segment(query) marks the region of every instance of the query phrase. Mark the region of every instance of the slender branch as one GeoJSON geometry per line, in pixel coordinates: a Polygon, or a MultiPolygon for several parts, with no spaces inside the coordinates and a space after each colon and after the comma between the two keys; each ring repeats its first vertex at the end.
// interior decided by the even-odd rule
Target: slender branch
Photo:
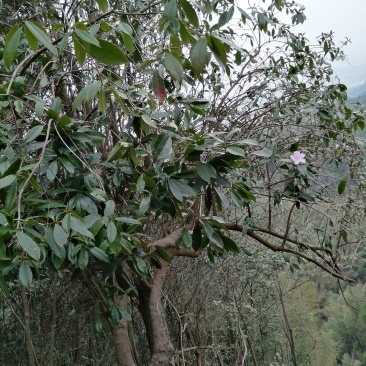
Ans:
{"type": "Polygon", "coordinates": [[[217,216],[217,206],[215,192],[214,187],[215,186],[211,185],[211,192],[212,206],[212,210],[213,216],[217,216]]]}
{"type": "Polygon", "coordinates": [[[35,358],[32,340],[31,336],[30,321],[30,316],[29,307],[26,288],[22,284],[21,289],[21,293],[23,306],[24,316],[25,331],[26,339],[26,344],[29,360],[29,365],[32,366],[36,366],[35,358]]]}
{"type": "Polygon", "coordinates": [[[42,150],[40,154],[38,162],[36,164],[27,178],[25,182],[19,192],[18,201],[18,210],[17,227],[19,230],[21,223],[21,206],[22,198],[23,194],[29,183],[32,177],[36,171],[39,167],[43,159],[46,149],[48,142],[52,120],[49,120],[46,133],[45,140],[42,150]]]}
{"type": "MultiPolygon", "coordinates": [[[[327,262],[325,262],[329,267],[313,258],[305,254],[295,250],[288,248],[284,248],[281,246],[277,246],[271,243],[257,234],[252,230],[248,230],[246,234],[250,237],[254,239],[258,242],[275,252],[284,252],[288,253],[293,254],[298,257],[300,257],[316,265],[328,273],[335,277],[351,283],[356,281],[346,276],[334,265],[333,267],[327,262]]],[[[242,232],[244,226],[234,223],[226,223],[224,226],[230,230],[242,232]]],[[[317,252],[313,250],[313,252],[319,256],[317,252]]],[[[272,234],[272,233],[267,230],[268,234],[272,234]]]]}
{"type": "Polygon", "coordinates": [[[57,312],[56,314],[57,308],[57,272],[54,272],[52,280],[53,284],[52,289],[52,311],[51,330],[50,351],[50,356],[49,365],[52,366],[54,365],[54,356],[55,336],[56,332],[57,316],[57,312]]]}
{"type": "Polygon", "coordinates": [[[272,206],[271,201],[272,197],[271,186],[270,188],[271,177],[269,171],[268,164],[267,164],[266,168],[268,183],[269,181],[268,190],[268,228],[270,230],[272,230],[272,206]]]}
{"type": "Polygon", "coordinates": [[[289,212],[287,220],[286,229],[282,244],[281,245],[282,248],[284,248],[287,240],[290,227],[291,217],[293,211],[297,203],[297,201],[295,201],[292,206],[289,212]]]}
{"type": "Polygon", "coordinates": [[[290,345],[293,362],[294,366],[298,365],[296,353],[295,340],[294,341],[293,331],[290,325],[289,319],[288,318],[284,301],[283,297],[283,293],[278,277],[277,279],[278,283],[277,284],[277,288],[281,305],[285,324],[285,332],[288,339],[288,341],[290,345]]]}
{"type": "Polygon", "coordinates": [[[175,230],[170,234],[164,238],[159,240],[155,241],[148,246],[153,249],[157,246],[160,246],[166,249],[170,248],[175,247],[176,243],[181,236],[184,228],[188,229],[188,230],[193,228],[194,222],[191,223],[185,226],[175,230]]]}

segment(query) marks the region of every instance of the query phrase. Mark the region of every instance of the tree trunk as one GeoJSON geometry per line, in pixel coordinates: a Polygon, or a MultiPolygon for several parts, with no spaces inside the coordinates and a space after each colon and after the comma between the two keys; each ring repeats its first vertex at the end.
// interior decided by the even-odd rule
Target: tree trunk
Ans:
{"type": "MultiPolygon", "coordinates": [[[[122,318],[118,324],[113,327],[113,334],[114,344],[117,361],[118,366],[137,366],[133,358],[130,341],[128,330],[128,323],[126,319],[122,318]]],[[[128,296],[120,296],[116,295],[116,304],[122,307],[128,312],[128,296]]]]}
{"type": "Polygon", "coordinates": [[[139,281],[137,288],[138,289],[139,303],[139,310],[143,320],[146,332],[149,347],[151,353],[154,347],[154,342],[152,330],[151,323],[149,308],[151,289],[151,285],[146,281],[139,281]]]}
{"type": "Polygon", "coordinates": [[[295,340],[294,338],[292,329],[288,318],[284,301],[283,297],[283,293],[279,280],[278,281],[277,287],[278,289],[279,297],[283,313],[284,320],[285,326],[285,332],[286,336],[288,339],[291,351],[294,366],[298,366],[297,358],[296,353],[295,340]]]}
{"type": "Polygon", "coordinates": [[[169,338],[168,332],[164,315],[164,311],[161,300],[162,296],[162,290],[166,276],[169,267],[169,263],[162,261],[162,267],[155,272],[151,289],[149,307],[150,317],[153,335],[154,344],[150,366],[169,366],[172,357],[174,353],[174,348],[169,338]]]}
{"type": "Polygon", "coordinates": [[[34,366],[36,365],[35,360],[35,356],[33,350],[33,345],[31,336],[30,323],[30,316],[29,307],[26,289],[23,285],[21,288],[22,302],[23,302],[24,320],[25,330],[26,340],[26,344],[29,360],[29,364],[30,366],[34,366]]]}
{"type": "Polygon", "coordinates": [[[49,366],[53,366],[54,364],[54,356],[55,338],[56,334],[57,314],[57,277],[57,273],[56,271],[53,275],[52,282],[52,300],[51,331],[50,349],[49,362],[49,366]]]}

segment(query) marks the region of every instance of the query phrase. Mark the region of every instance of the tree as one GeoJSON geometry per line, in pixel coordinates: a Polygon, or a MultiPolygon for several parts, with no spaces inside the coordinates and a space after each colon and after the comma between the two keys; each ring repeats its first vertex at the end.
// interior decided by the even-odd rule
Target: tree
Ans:
{"type": "MultiPolygon", "coordinates": [[[[1,204],[0,221],[0,282],[3,293],[10,298],[9,284],[19,279],[22,289],[29,362],[35,364],[26,290],[43,276],[53,277],[57,293],[58,276],[72,271],[73,278],[85,281],[95,295],[94,324],[97,331],[112,331],[119,365],[136,365],[136,359],[129,331],[130,298],[137,302],[145,327],[151,354],[150,365],[168,365],[174,351],[167,329],[162,302],[164,283],[173,257],[199,257],[204,251],[212,262],[225,253],[246,250],[234,240],[231,232],[238,232],[273,251],[284,253],[292,268],[309,261],[339,279],[352,281],[343,274],[340,263],[343,246],[358,239],[351,226],[361,217],[350,218],[350,209],[356,207],[355,197],[362,194],[362,182],[356,180],[363,156],[352,131],[364,127],[364,115],[346,106],[346,86],[333,82],[330,61],[344,57],[342,51],[334,45],[331,34],[322,34],[314,48],[302,34],[296,35],[291,28],[306,19],[301,6],[281,0],[270,1],[245,10],[228,0],[214,1],[113,2],[98,0],[77,2],[3,4],[4,14],[11,14],[3,28],[0,97],[1,132],[0,193],[1,204]],[[312,219],[318,234],[318,242],[311,242],[292,223],[312,219]],[[280,21],[279,12],[288,13],[292,26],[280,21]],[[224,213],[231,202],[235,212],[224,213]],[[329,170],[337,174],[329,178],[329,170]]],[[[51,341],[51,365],[54,345],[51,341]]]]}

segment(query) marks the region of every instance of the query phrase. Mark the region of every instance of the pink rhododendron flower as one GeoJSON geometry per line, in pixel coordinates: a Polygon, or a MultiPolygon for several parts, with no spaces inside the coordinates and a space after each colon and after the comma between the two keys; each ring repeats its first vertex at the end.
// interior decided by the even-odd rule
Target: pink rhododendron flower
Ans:
{"type": "Polygon", "coordinates": [[[305,156],[305,154],[300,152],[301,151],[296,151],[289,157],[291,158],[295,165],[297,165],[301,163],[306,163],[305,156]]]}

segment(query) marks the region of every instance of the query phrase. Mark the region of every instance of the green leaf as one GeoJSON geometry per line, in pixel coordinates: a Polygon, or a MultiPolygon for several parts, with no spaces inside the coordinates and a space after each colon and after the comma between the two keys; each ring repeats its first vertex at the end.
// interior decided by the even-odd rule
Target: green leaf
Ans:
{"type": "Polygon", "coordinates": [[[33,51],[37,51],[39,45],[38,42],[37,38],[35,37],[27,27],[24,27],[24,30],[27,41],[30,47],[33,51]]]}
{"type": "Polygon", "coordinates": [[[169,179],[169,185],[170,191],[175,198],[179,201],[182,202],[184,197],[188,197],[195,196],[196,194],[195,190],[193,188],[186,184],[180,181],[172,179],[169,179]]]}
{"type": "MultiPolygon", "coordinates": [[[[7,256],[6,251],[7,247],[5,243],[0,239],[0,260],[7,260],[11,259],[7,256]]],[[[2,225],[6,225],[7,223],[6,217],[4,215],[0,214],[2,218],[0,224],[2,225]],[[5,220],[5,224],[3,220],[3,218],[5,220]]]]}
{"type": "Polygon", "coordinates": [[[114,220],[127,224],[134,225],[141,225],[141,223],[140,221],[133,218],[127,217],[118,217],[114,220]]]}
{"type": "Polygon", "coordinates": [[[180,82],[182,82],[184,77],[184,73],[183,68],[180,62],[173,55],[169,53],[165,53],[164,59],[164,63],[166,67],[166,68],[172,77],[174,79],[180,82]]]}
{"type": "Polygon", "coordinates": [[[226,236],[222,235],[220,235],[221,238],[224,244],[224,249],[230,252],[239,253],[239,249],[237,245],[233,240],[226,236]]]}
{"type": "Polygon", "coordinates": [[[27,259],[26,261],[22,262],[19,269],[19,279],[23,286],[24,286],[27,288],[29,288],[31,284],[33,277],[31,269],[30,263],[27,259]]]}
{"type": "Polygon", "coordinates": [[[282,6],[282,0],[275,0],[275,5],[278,10],[281,10],[282,6]]]}
{"type": "Polygon", "coordinates": [[[50,39],[46,33],[41,29],[43,27],[37,23],[33,21],[27,21],[26,20],[25,25],[29,30],[38,40],[41,43],[57,57],[58,55],[57,49],[54,47],[50,39]]]}
{"type": "Polygon", "coordinates": [[[221,27],[228,23],[232,19],[234,12],[234,6],[233,6],[227,11],[222,12],[219,18],[219,23],[218,21],[219,27],[221,27]]]}
{"type": "Polygon", "coordinates": [[[22,162],[21,159],[17,159],[9,166],[3,174],[2,176],[3,178],[9,175],[18,173],[19,170],[22,162]]]}
{"type": "Polygon", "coordinates": [[[150,197],[146,197],[142,199],[139,206],[139,212],[141,215],[145,214],[150,207],[150,197]]]}
{"type": "Polygon", "coordinates": [[[273,153],[273,150],[269,149],[265,149],[257,151],[256,151],[251,154],[261,157],[271,157],[273,153]]]}
{"type": "Polygon", "coordinates": [[[345,190],[347,182],[347,180],[342,180],[339,182],[338,189],[338,194],[341,195],[345,190]]]}
{"type": "Polygon", "coordinates": [[[24,142],[27,143],[28,143],[34,140],[42,133],[43,127],[41,124],[30,129],[27,133],[24,139],[24,142]]]}
{"type": "Polygon", "coordinates": [[[89,84],[80,91],[76,97],[72,104],[72,108],[74,112],[81,104],[84,100],[90,103],[96,95],[101,86],[101,82],[97,82],[89,84]]]}
{"type": "Polygon", "coordinates": [[[165,7],[163,12],[162,15],[162,19],[168,19],[173,20],[176,18],[177,14],[177,5],[176,0],[169,0],[165,7]]]}
{"type": "Polygon", "coordinates": [[[22,114],[23,112],[24,107],[23,102],[23,101],[18,99],[13,102],[16,112],[19,112],[17,113],[22,114]]]}
{"type": "Polygon", "coordinates": [[[85,247],[81,247],[79,252],[78,255],[78,264],[80,269],[83,270],[85,269],[88,263],[89,259],[88,251],[87,251],[85,247]]]}
{"type": "Polygon", "coordinates": [[[85,49],[81,44],[77,38],[78,37],[73,37],[74,48],[75,52],[75,56],[80,66],[82,66],[84,62],[86,57],[86,53],[85,49]]]}
{"type": "Polygon", "coordinates": [[[5,201],[5,211],[6,209],[9,213],[11,211],[15,202],[17,194],[17,183],[16,181],[7,189],[7,193],[5,201]]]}
{"type": "Polygon", "coordinates": [[[68,172],[71,174],[74,174],[75,168],[74,166],[67,158],[63,157],[59,157],[59,160],[66,170],[68,172]]]}
{"type": "Polygon", "coordinates": [[[61,247],[63,247],[67,242],[68,236],[66,232],[60,225],[56,224],[55,224],[53,232],[53,236],[56,243],[58,245],[61,247]]]}
{"type": "Polygon", "coordinates": [[[246,19],[252,20],[251,19],[251,18],[244,10],[239,7],[237,7],[237,8],[241,14],[241,17],[244,24],[246,23],[246,19]]]}
{"type": "Polygon", "coordinates": [[[330,121],[332,118],[329,113],[328,111],[324,110],[320,110],[319,109],[318,114],[322,119],[330,121]]]}
{"type": "Polygon", "coordinates": [[[108,155],[107,162],[113,161],[118,159],[122,158],[124,154],[128,151],[128,149],[131,145],[132,144],[122,141],[118,141],[108,155]]]}
{"type": "Polygon", "coordinates": [[[142,258],[135,256],[133,259],[136,265],[138,270],[143,276],[147,276],[148,274],[148,272],[145,261],[142,258]]]}
{"type": "Polygon", "coordinates": [[[127,34],[131,36],[132,36],[133,32],[133,30],[129,24],[122,22],[120,24],[119,22],[118,28],[123,32],[121,33],[127,34]]]}
{"type": "Polygon", "coordinates": [[[86,226],[82,221],[77,218],[73,216],[70,216],[70,225],[71,229],[80,234],[89,238],[94,239],[94,237],[92,233],[88,230],[86,226]]]}
{"type": "Polygon", "coordinates": [[[144,191],[145,187],[145,182],[143,174],[142,176],[141,174],[137,181],[136,186],[136,192],[138,193],[142,193],[144,191]]]}
{"type": "Polygon", "coordinates": [[[156,128],[157,127],[155,123],[149,116],[142,114],[141,117],[143,121],[144,122],[149,126],[156,128]]]}
{"type": "Polygon", "coordinates": [[[258,25],[260,30],[267,31],[267,27],[268,23],[267,18],[264,13],[258,13],[257,15],[258,25]]]}
{"type": "Polygon", "coordinates": [[[39,117],[41,117],[43,115],[45,103],[43,102],[36,102],[35,107],[36,116],[39,117]]]}
{"type": "Polygon", "coordinates": [[[14,25],[10,30],[6,38],[5,43],[3,58],[4,65],[8,68],[9,68],[15,57],[20,42],[20,38],[22,30],[22,28],[19,28],[19,25],[14,25]]]}
{"type": "Polygon", "coordinates": [[[93,36],[87,32],[84,31],[80,29],[75,29],[75,32],[80,39],[90,44],[92,44],[98,47],[100,47],[99,41],[93,36]]]}
{"type": "Polygon", "coordinates": [[[102,190],[98,188],[94,188],[90,193],[93,197],[99,201],[105,202],[107,201],[107,197],[105,192],[102,190]]]}
{"type": "Polygon", "coordinates": [[[199,20],[195,10],[191,4],[186,0],[180,0],[180,4],[183,9],[186,16],[189,22],[196,28],[200,27],[199,26],[199,20]]]}
{"type": "Polygon", "coordinates": [[[227,152],[228,152],[233,155],[242,156],[244,156],[244,150],[242,148],[235,146],[231,146],[227,148],[227,152]]]}
{"type": "Polygon", "coordinates": [[[8,299],[10,299],[10,293],[9,288],[3,276],[1,274],[0,277],[0,288],[4,296],[8,299]]]}
{"type": "Polygon", "coordinates": [[[49,164],[46,174],[46,175],[49,181],[52,182],[54,181],[57,175],[58,171],[58,165],[56,159],[49,164]]]}
{"type": "Polygon", "coordinates": [[[184,228],[182,234],[182,240],[186,248],[190,248],[192,245],[192,239],[191,235],[190,235],[188,230],[184,228]]]}
{"type": "MultiPolygon", "coordinates": [[[[56,239],[56,236],[54,231],[50,228],[45,228],[45,238],[47,243],[55,256],[60,259],[59,264],[61,265],[63,260],[65,259],[66,253],[65,248],[57,243],[55,239],[56,239]]],[[[58,237],[57,240],[59,239],[58,237]]]]}
{"type": "Polygon", "coordinates": [[[18,232],[16,233],[17,239],[19,244],[29,256],[38,261],[40,259],[41,255],[40,249],[34,240],[23,232],[18,232]]]}
{"type": "Polygon", "coordinates": [[[224,244],[221,237],[220,236],[215,230],[209,238],[211,241],[212,242],[218,246],[220,248],[224,248],[224,244]]]}
{"type": "Polygon", "coordinates": [[[238,193],[233,189],[231,191],[231,195],[234,205],[241,209],[242,207],[243,209],[243,203],[242,199],[238,193]]]}
{"type": "Polygon", "coordinates": [[[315,202],[315,201],[314,197],[309,194],[305,192],[298,192],[298,197],[299,197],[301,201],[310,202],[315,202]]]}
{"type": "Polygon", "coordinates": [[[108,11],[108,1],[106,0],[96,0],[97,4],[101,11],[106,12],[108,11]]]}
{"type": "Polygon", "coordinates": [[[70,35],[70,32],[66,32],[63,37],[59,44],[59,52],[61,56],[63,52],[65,47],[68,43],[70,35]]]}
{"type": "Polygon", "coordinates": [[[123,42],[126,48],[129,53],[133,53],[134,49],[134,43],[133,39],[130,34],[124,33],[123,34],[123,42]]]}
{"type": "Polygon", "coordinates": [[[107,226],[107,238],[109,242],[113,242],[115,239],[117,235],[117,230],[116,226],[113,221],[110,221],[107,226]]]}
{"type": "Polygon", "coordinates": [[[171,262],[172,259],[168,254],[164,248],[160,246],[156,246],[155,249],[156,254],[165,261],[167,262],[171,262]]]}
{"type": "Polygon", "coordinates": [[[133,321],[132,320],[132,318],[130,314],[124,309],[122,308],[124,307],[119,306],[118,309],[118,311],[124,319],[125,319],[129,322],[133,321]]]}
{"type": "Polygon", "coordinates": [[[92,247],[91,249],[90,247],[90,252],[98,259],[104,262],[105,262],[109,263],[110,261],[108,255],[101,249],[97,247],[92,247]]]}
{"type": "Polygon", "coordinates": [[[5,177],[0,179],[0,189],[2,189],[10,185],[15,181],[16,177],[16,175],[9,175],[5,177]]]}
{"type": "Polygon", "coordinates": [[[224,67],[226,66],[227,62],[227,53],[226,48],[222,42],[217,38],[211,35],[210,38],[211,44],[211,48],[214,54],[222,63],[224,67]]]}
{"type": "Polygon", "coordinates": [[[173,153],[172,144],[172,140],[170,136],[166,137],[167,136],[160,135],[159,137],[153,145],[152,147],[153,157],[154,160],[162,160],[169,159],[172,157],[173,153]]]}
{"type": "Polygon", "coordinates": [[[98,106],[103,115],[105,115],[107,110],[107,106],[105,93],[102,88],[101,90],[100,88],[98,99],[98,106]]]}
{"type": "Polygon", "coordinates": [[[195,74],[196,76],[202,73],[206,65],[207,61],[208,52],[207,51],[207,42],[205,37],[201,37],[195,44],[192,49],[190,53],[192,66],[195,74]]]}
{"type": "Polygon", "coordinates": [[[97,38],[98,42],[99,40],[100,48],[92,44],[85,44],[85,50],[91,57],[100,62],[107,65],[119,65],[125,63],[129,61],[125,54],[121,50],[118,46],[110,42],[97,38]]]}
{"type": "Polygon", "coordinates": [[[204,181],[209,182],[211,181],[211,178],[216,178],[217,176],[216,170],[214,169],[212,165],[205,163],[196,162],[196,169],[198,174],[204,181]]]}
{"type": "Polygon", "coordinates": [[[111,200],[108,200],[106,203],[104,211],[104,216],[109,216],[113,215],[115,208],[115,202],[111,200]]]}

